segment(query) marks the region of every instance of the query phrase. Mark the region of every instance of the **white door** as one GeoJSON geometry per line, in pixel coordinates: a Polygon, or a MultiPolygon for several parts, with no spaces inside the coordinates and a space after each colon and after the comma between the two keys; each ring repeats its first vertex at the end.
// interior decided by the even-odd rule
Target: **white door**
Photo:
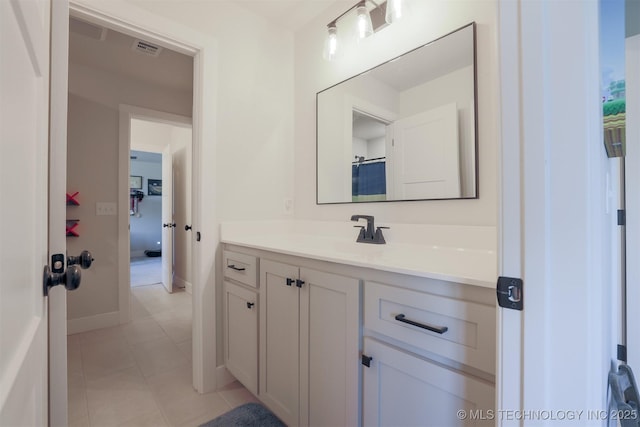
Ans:
{"type": "Polygon", "coordinates": [[[392,159],[394,175],[393,180],[394,186],[391,199],[428,199],[459,198],[461,193],[460,186],[459,146],[457,111],[456,103],[452,103],[395,121],[393,127],[392,159]]]}
{"type": "MultiPolygon", "coordinates": [[[[50,207],[48,202],[49,106],[50,70],[49,61],[51,5],[47,0],[42,2],[14,0],[0,2],[0,91],[2,98],[0,106],[0,166],[2,207],[0,219],[4,225],[0,247],[0,270],[4,274],[0,285],[0,419],[3,425],[47,425],[49,421],[48,412],[48,301],[43,295],[43,266],[48,264],[48,208],[58,214],[64,207],[64,195],[50,207]]],[[[64,171],[52,164],[54,188],[64,181],[64,171]]],[[[51,359],[51,370],[62,370],[66,377],[66,366],[61,366],[58,359],[51,359]]],[[[52,87],[59,89],[59,75],[55,75],[52,87]]],[[[57,151],[59,138],[54,138],[51,150],[57,151]]],[[[55,126],[60,124],[60,115],[52,115],[55,126]]],[[[66,395],[66,388],[54,391],[66,395]]],[[[67,5],[61,2],[55,7],[67,5]]],[[[54,19],[55,26],[61,22],[54,19]]]]}
{"type": "Polygon", "coordinates": [[[162,152],[162,220],[163,227],[162,232],[162,282],[166,290],[171,294],[173,287],[173,250],[174,228],[173,190],[173,165],[171,148],[168,144],[162,152]]]}

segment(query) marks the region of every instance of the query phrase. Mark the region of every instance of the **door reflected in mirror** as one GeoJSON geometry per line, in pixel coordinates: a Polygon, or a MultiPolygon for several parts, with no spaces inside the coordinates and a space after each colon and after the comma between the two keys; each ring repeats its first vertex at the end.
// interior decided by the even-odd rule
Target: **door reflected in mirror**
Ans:
{"type": "Polygon", "coordinates": [[[443,37],[372,69],[318,93],[317,100],[317,204],[335,203],[477,198],[476,84],[475,49],[475,24],[472,23],[443,37]]]}

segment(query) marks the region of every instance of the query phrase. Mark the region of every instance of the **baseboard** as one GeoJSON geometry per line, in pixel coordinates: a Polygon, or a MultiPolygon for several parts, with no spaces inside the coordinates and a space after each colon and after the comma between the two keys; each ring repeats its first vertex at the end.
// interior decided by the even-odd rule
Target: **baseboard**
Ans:
{"type": "Polygon", "coordinates": [[[236,380],[227,369],[225,365],[221,365],[216,367],[215,376],[216,374],[216,385],[217,389],[220,389],[236,380]]]}
{"type": "Polygon", "coordinates": [[[120,315],[119,311],[114,311],[116,312],[102,313],[97,315],[84,317],[80,318],[70,319],[67,320],[67,334],[69,335],[109,327],[120,325],[120,315]]]}
{"type": "Polygon", "coordinates": [[[175,276],[174,279],[174,284],[180,288],[184,288],[187,293],[192,294],[192,284],[177,276],[175,276]]]}

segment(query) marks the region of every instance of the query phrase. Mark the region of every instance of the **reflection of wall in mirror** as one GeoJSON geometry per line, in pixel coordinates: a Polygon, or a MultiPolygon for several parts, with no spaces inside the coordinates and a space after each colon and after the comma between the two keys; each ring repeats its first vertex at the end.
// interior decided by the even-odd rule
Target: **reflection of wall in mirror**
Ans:
{"type": "Polygon", "coordinates": [[[318,126],[318,141],[324,141],[317,151],[318,179],[318,199],[319,203],[344,202],[350,202],[352,198],[352,189],[351,184],[352,176],[351,163],[353,159],[352,128],[352,117],[354,108],[364,111],[377,116],[388,116],[395,117],[398,101],[397,92],[387,85],[365,75],[364,78],[350,80],[343,83],[319,94],[319,101],[317,105],[318,123],[331,123],[331,126],[318,126]]]}
{"type": "Polygon", "coordinates": [[[473,67],[469,66],[457,70],[416,87],[410,89],[399,94],[399,117],[407,117],[451,103],[456,103],[458,110],[458,125],[461,191],[461,197],[473,197],[475,190],[475,155],[474,96],[473,83],[474,85],[473,67]]]}

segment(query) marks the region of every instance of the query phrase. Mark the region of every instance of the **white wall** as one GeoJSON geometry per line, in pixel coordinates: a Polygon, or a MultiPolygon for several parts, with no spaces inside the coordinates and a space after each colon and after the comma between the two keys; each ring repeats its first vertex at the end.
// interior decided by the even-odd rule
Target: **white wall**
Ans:
{"type": "MultiPolygon", "coordinates": [[[[284,219],[290,217],[284,210],[284,200],[294,198],[294,150],[293,127],[294,107],[293,34],[270,23],[264,19],[231,2],[224,1],[206,2],[151,2],[143,0],[129,0],[132,4],[191,28],[218,41],[217,58],[217,76],[206,76],[217,79],[217,116],[204,119],[216,122],[216,140],[215,157],[204,157],[200,159],[203,169],[215,171],[217,186],[211,190],[215,197],[201,202],[212,209],[212,217],[203,217],[203,221],[215,221],[254,219],[284,219]]],[[[218,244],[215,255],[216,299],[217,354],[218,364],[223,363],[222,333],[221,252],[218,244]]],[[[213,275],[208,262],[202,265],[208,277],[213,275]]],[[[202,186],[211,185],[203,181],[202,186]]]]}
{"type": "Polygon", "coordinates": [[[72,214],[80,219],[80,237],[67,239],[68,253],[75,254],[86,248],[93,253],[96,260],[92,267],[84,272],[82,286],[75,292],[68,294],[67,317],[69,321],[69,333],[76,332],[85,325],[94,327],[107,326],[118,322],[118,281],[113,279],[118,278],[117,216],[96,216],[96,202],[117,202],[118,196],[119,104],[127,104],[187,116],[191,115],[191,94],[155,86],[144,82],[113,75],[70,62],[69,72],[68,145],[67,149],[68,163],[67,183],[69,190],[80,191],[82,203],[72,214]]]}
{"type": "Polygon", "coordinates": [[[130,174],[136,176],[142,176],[142,190],[144,194],[144,198],[138,203],[138,215],[130,216],[130,258],[146,256],[143,251],[161,249],[162,217],[162,198],[158,196],[148,196],[148,179],[162,179],[162,166],[161,162],[151,162],[131,160],[130,165],[130,174]]]}
{"type": "Polygon", "coordinates": [[[289,31],[279,28],[245,9],[227,1],[185,3],[176,1],[152,2],[141,0],[130,0],[135,4],[152,12],[179,22],[219,40],[218,76],[218,117],[208,118],[217,122],[217,159],[203,159],[204,164],[216,168],[221,185],[217,188],[216,208],[219,220],[266,219],[282,219],[284,215],[284,199],[293,197],[293,35],[289,31]]]}
{"type": "MultiPolygon", "coordinates": [[[[384,222],[483,225],[497,225],[497,150],[499,141],[497,129],[499,88],[498,84],[497,19],[496,1],[465,1],[443,2],[412,1],[410,14],[400,23],[388,27],[356,45],[353,40],[343,45],[345,50],[341,59],[330,62],[323,60],[321,51],[328,23],[345,10],[340,3],[295,34],[295,151],[296,161],[295,216],[301,219],[344,220],[354,213],[372,214],[384,222]],[[479,200],[402,202],[334,205],[316,205],[315,200],[315,119],[315,93],[345,79],[470,23],[477,22],[478,109],[479,129],[479,200]]],[[[338,32],[343,24],[342,19],[338,24],[338,32]]]]}
{"type": "MultiPolygon", "coordinates": [[[[82,282],[80,287],[67,295],[67,316],[68,320],[94,316],[118,311],[118,284],[114,279],[117,275],[117,216],[96,216],[96,202],[115,202],[117,197],[118,111],[70,93],[68,105],[67,185],[69,192],[79,191],[80,206],[67,206],[67,217],[81,220],[77,229],[81,236],[67,238],[67,250],[69,254],[77,255],[83,250],[89,250],[95,259],[91,268],[82,272],[82,282]]],[[[69,324],[69,333],[74,333],[73,328],[69,324]]],[[[73,80],[69,81],[71,87],[73,80]]]]}

